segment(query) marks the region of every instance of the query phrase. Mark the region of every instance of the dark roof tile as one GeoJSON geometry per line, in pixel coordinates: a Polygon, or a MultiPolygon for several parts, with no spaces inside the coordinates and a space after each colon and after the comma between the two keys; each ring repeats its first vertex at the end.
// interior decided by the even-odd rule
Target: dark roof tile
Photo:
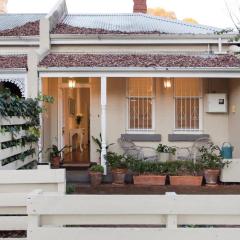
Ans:
{"type": "Polygon", "coordinates": [[[25,55],[0,55],[0,69],[18,68],[27,68],[27,56],[25,55]]]}
{"type": "Polygon", "coordinates": [[[154,31],[131,31],[131,32],[116,30],[108,30],[100,28],[93,28],[77,27],[71,26],[67,24],[63,23],[59,23],[61,24],[57,24],[57,26],[53,29],[52,33],[55,34],[128,34],[126,35],[135,34],[165,34],[164,32],[154,31]]]}
{"type": "Polygon", "coordinates": [[[24,25],[15,27],[11,29],[7,29],[0,31],[0,36],[34,36],[39,35],[39,21],[36,21],[32,22],[28,22],[25,24],[24,25]]]}
{"type": "Polygon", "coordinates": [[[144,55],[136,54],[49,54],[40,62],[40,66],[49,67],[167,67],[171,67],[190,68],[194,67],[198,68],[209,68],[240,67],[240,59],[232,55],[205,55],[201,56],[179,55],[170,55],[148,54],[144,55]]]}

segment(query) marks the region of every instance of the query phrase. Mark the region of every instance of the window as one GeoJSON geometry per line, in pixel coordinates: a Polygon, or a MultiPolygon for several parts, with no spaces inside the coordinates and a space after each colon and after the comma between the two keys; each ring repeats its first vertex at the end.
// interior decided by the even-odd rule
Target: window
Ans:
{"type": "Polygon", "coordinates": [[[174,87],[175,109],[175,131],[190,132],[200,131],[202,128],[202,79],[192,79],[174,79],[174,87]]]}
{"type": "Polygon", "coordinates": [[[131,78],[129,79],[128,80],[127,86],[128,90],[127,92],[128,118],[128,130],[131,131],[144,131],[153,130],[154,126],[153,127],[154,93],[153,78],[131,78]]]}

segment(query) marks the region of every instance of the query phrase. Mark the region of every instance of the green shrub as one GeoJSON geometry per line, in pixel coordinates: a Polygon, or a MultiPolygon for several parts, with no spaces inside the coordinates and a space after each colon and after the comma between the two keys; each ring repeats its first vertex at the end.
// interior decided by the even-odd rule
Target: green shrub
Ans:
{"type": "Polygon", "coordinates": [[[193,163],[192,161],[186,160],[184,161],[174,161],[166,162],[168,175],[175,176],[185,176],[183,175],[197,176],[202,175],[203,169],[203,165],[200,163],[193,163]]]}
{"type": "Polygon", "coordinates": [[[122,155],[112,152],[108,152],[106,156],[107,165],[110,167],[112,168],[110,169],[115,169],[119,168],[120,169],[124,169],[128,168],[128,158],[122,155]]]}
{"type": "Polygon", "coordinates": [[[132,159],[132,161],[128,161],[129,169],[135,173],[136,174],[144,174],[161,175],[166,175],[167,173],[167,167],[166,163],[158,162],[151,162],[143,161],[132,159]]]}
{"type": "Polygon", "coordinates": [[[174,155],[175,155],[176,149],[175,147],[171,147],[166,145],[160,144],[159,144],[156,150],[157,152],[162,153],[170,153],[174,155]]]}
{"type": "Polygon", "coordinates": [[[229,162],[224,162],[222,161],[223,159],[220,152],[220,148],[216,145],[211,144],[208,148],[203,146],[203,147],[200,148],[201,158],[199,162],[202,164],[204,169],[220,169],[224,167],[229,162]]]}
{"type": "Polygon", "coordinates": [[[102,166],[98,164],[96,165],[92,165],[89,170],[89,171],[93,172],[97,172],[102,173],[104,172],[104,170],[103,166],[102,166]]]}
{"type": "Polygon", "coordinates": [[[66,191],[67,194],[74,194],[72,193],[76,192],[76,186],[72,184],[67,184],[66,191]]]}

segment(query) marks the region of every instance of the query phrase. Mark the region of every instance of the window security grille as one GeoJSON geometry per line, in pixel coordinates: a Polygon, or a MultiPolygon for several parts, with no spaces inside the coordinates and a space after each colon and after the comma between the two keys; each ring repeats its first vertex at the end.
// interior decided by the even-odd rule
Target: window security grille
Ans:
{"type": "Polygon", "coordinates": [[[202,79],[183,79],[179,78],[174,80],[174,87],[175,109],[175,131],[188,132],[196,132],[201,130],[202,126],[202,89],[202,79]]]}
{"type": "Polygon", "coordinates": [[[127,93],[128,115],[128,130],[133,131],[146,131],[153,130],[153,114],[154,106],[154,92],[153,79],[151,78],[129,78],[128,81],[127,85],[128,89],[127,93]]]}

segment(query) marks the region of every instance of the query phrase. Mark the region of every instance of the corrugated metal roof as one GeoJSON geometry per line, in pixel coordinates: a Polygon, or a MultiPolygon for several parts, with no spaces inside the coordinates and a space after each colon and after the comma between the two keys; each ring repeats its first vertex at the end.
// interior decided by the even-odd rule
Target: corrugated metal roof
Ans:
{"type": "Polygon", "coordinates": [[[110,31],[135,32],[151,32],[156,31],[161,33],[172,34],[211,34],[222,29],[213,27],[195,24],[186,23],[182,21],[153,16],[147,14],[137,13],[133,13],[129,14],[88,14],[68,15],[63,19],[62,23],[75,27],[83,28],[87,28],[102,29],[110,31]]]}
{"type": "Polygon", "coordinates": [[[40,18],[44,16],[46,14],[0,14],[0,31],[2,31],[8,29],[13,29],[13,28],[21,26],[29,22],[32,22],[40,20],[40,18]]]}

